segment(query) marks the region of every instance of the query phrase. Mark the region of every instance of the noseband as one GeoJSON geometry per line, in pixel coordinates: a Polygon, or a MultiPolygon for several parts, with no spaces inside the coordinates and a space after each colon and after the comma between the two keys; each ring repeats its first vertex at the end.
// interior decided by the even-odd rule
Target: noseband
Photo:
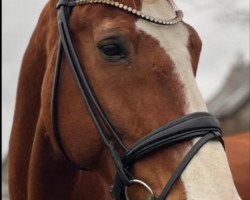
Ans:
{"type": "Polygon", "coordinates": [[[207,142],[214,139],[218,140],[223,144],[221,132],[218,121],[213,116],[208,113],[203,112],[199,112],[187,115],[177,119],[165,125],[138,141],[129,149],[124,144],[103,111],[89,83],[88,78],[84,71],[84,66],[82,66],[75,51],[68,27],[67,21],[70,16],[72,8],[76,5],[83,4],[87,4],[100,3],[110,5],[121,9],[151,22],[163,25],[172,25],[178,23],[182,18],[182,13],[173,3],[171,4],[176,13],[176,17],[170,20],[158,19],[149,16],[127,6],[110,0],[82,0],[78,1],[60,0],[57,6],[58,14],[58,24],[60,37],[56,63],[52,99],[51,113],[52,115],[52,125],[54,134],[59,147],[67,160],[77,168],[83,170],[87,170],[83,167],[78,165],[71,160],[64,148],[58,128],[57,109],[57,96],[63,51],[69,62],[80,91],[85,102],[89,113],[102,139],[109,151],[117,171],[116,172],[115,180],[111,190],[112,197],[117,200],[128,200],[127,188],[135,184],[138,184],[146,188],[151,194],[151,199],[160,200],[164,200],[169,193],[171,188],[189,163],[202,146],[207,142]],[[170,178],[159,197],[156,197],[150,187],[145,183],[133,177],[130,171],[134,163],[153,152],[157,151],[162,147],[173,145],[185,141],[193,139],[198,137],[200,139],[194,144],[170,178]],[[117,146],[119,145],[124,152],[123,155],[117,154],[117,146]],[[115,140],[118,145],[114,145],[113,140],[115,140]],[[111,141],[109,135],[113,136],[111,141]]]}

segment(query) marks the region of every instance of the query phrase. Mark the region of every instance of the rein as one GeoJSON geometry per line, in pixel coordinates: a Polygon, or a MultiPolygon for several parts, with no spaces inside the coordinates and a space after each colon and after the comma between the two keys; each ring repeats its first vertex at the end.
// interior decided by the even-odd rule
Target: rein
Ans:
{"type": "MultiPolygon", "coordinates": [[[[84,67],[80,62],[74,48],[67,22],[70,16],[73,7],[82,4],[83,0],[77,2],[65,0],[60,0],[57,5],[58,15],[58,24],[60,37],[55,69],[55,73],[52,96],[51,112],[52,118],[52,126],[55,138],[61,151],[69,162],[78,169],[83,170],[87,169],[74,163],[66,152],[58,129],[57,102],[57,97],[63,53],[65,54],[72,70],[79,89],[87,107],[90,116],[104,143],[109,151],[117,171],[114,183],[111,189],[111,194],[114,199],[119,200],[129,199],[127,192],[127,188],[134,184],[139,184],[145,187],[151,194],[151,199],[160,200],[164,200],[168,195],[170,190],[192,159],[202,146],[211,140],[218,140],[223,144],[221,132],[218,121],[213,116],[208,113],[203,112],[199,112],[187,115],[177,119],[165,125],[138,141],[129,149],[124,144],[103,111],[88,81],[88,78],[84,71],[84,67]],[[154,152],[165,146],[173,145],[185,141],[196,138],[200,138],[188,152],[180,164],[171,176],[159,197],[156,197],[153,192],[147,184],[134,178],[130,171],[134,163],[153,152],[154,152]],[[117,148],[109,137],[109,134],[113,136],[112,140],[115,140],[123,151],[123,155],[119,155],[116,150],[117,148]]],[[[176,9],[176,16],[174,19],[170,20],[165,24],[161,23],[162,20],[148,20],[154,23],[165,25],[172,25],[179,22],[182,18],[182,12],[176,9]]],[[[98,0],[94,1],[84,1],[85,3],[103,3],[104,1],[98,0]]],[[[110,5],[125,10],[123,6],[110,5]]],[[[110,1],[106,0],[105,4],[109,3],[115,1],[110,1]]],[[[172,5],[175,9],[177,6],[172,5]]],[[[145,18],[140,16],[138,17],[145,18]]]]}

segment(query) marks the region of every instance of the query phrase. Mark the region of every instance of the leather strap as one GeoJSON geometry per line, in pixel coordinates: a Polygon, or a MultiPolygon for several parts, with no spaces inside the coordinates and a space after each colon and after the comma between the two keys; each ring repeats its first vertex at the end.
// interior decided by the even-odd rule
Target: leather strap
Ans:
{"type": "Polygon", "coordinates": [[[109,139],[109,135],[112,135],[117,142],[125,152],[127,148],[121,140],[109,121],[105,114],[102,110],[93,91],[90,86],[87,77],[83,71],[83,67],[80,63],[77,55],[75,51],[68,27],[67,21],[71,13],[71,9],[73,4],[66,0],[60,0],[57,5],[58,13],[58,26],[60,35],[58,52],[55,70],[55,75],[54,80],[52,100],[52,125],[54,134],[59,147],[62,152],[68,161],[75,167],[81,170],[87,170],[84,166],[80,166],[80,165],[72,161],[66,151],[62,142],[58,127],[57,121],[57,94],[59,82],[62,56],[63,52],[64,52],[70,65],[72,70],[79,89],[81,93],[90,115],[102,139],[109,150],[115,165],[120,176],[126,185],[130,185],[131,176],[123,167],[120,156],[118,154],[115,149],[113,142],[109,139]]]}
{"type": "MultiPolygon", "coordinates": [[[[58,7],[58,23],[59,31],[61,38],[62,45],[67,58],[74,73],[75,80],[76,80],[79,88],[84,99],[91,117],[94,122],[96,127],[101,135],[106,145],[109,146],[108,131],[112,134],[117,141],[120,146],[125,150],[127,150],[127,148],[120,139],[118,135],[112,126],[102,109],[90,85],[86,75],[83,70],[84,68],[80,63],[77,55],[73,46],[73,44],[68,27],[67,23],[66,10],[70,7],[64,2],[67,0],[62,0],[63,4],[59,2],[58,7]],[[106,129],[106,133],[102,130],[106,129]],[[104,124],[104,128],[102,124],[104,124]],[[67,5],[67,7],[64,6],[67,5]]],[[[71,4],[68,5],[71,6],[71,4]]]]}
{"type": "MultiPolygon", "coordinates": [[[[163,126],[152,133],[148,134],[148,135],[137,142],[126,152],[122,159],[127,168],[129,167],[135,162],[143,156],[145,156],[150,153],[162,147],[181,142],[185,140],[191,139],[197,137],[201,137],[205,135],[210,131],[214,131],[221,132],[219,125],[219,123],[216,118],[214,118],[211,114],[203,112],[196,112],[198,113],[193,113],[177,119],[163,126]]],[[[221,140],[222,144],[224,142],[221,140]]]]}

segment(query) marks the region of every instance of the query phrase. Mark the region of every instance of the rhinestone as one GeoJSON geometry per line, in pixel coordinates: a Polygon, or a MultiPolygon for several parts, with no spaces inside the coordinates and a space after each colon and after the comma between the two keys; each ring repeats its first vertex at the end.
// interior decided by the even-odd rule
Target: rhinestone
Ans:
{"type": "Polygon", "coordinates": [[[101,3],[106,4],[117,7],[126,11],[131,12],[131,13],[149,21],[160,24],[167,25],[171,25],[176,24],[182,20],[183,16],[183,12],[176,7],[174,3],[170,0],[170,2],[176,14],[176,16],[174,19],[168,20],[163,20],[155,18],[154,17],[143,14],[142,12],[126,5],[125,5],[113,0],[75,0],[76,4],[79,5],[91,3],[101,3]]]}

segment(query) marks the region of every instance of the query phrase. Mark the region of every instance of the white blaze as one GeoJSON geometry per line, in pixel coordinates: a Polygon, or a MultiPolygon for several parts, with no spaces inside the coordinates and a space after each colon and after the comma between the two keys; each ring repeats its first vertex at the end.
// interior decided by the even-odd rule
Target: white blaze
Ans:
{"type": "MultiPolygon", "coordinates": [[[[236,200],[240,199],[234,185],[231,173],[228,164],[225,153],[221,144],[218,142],[211,141],[204,145],[200,151],[196,155],[182,174],[181,178],[185,187],[188,200],[236,200]]],[[[186,27],[181,23],[176,24],[178,25],[168,26],[159,25],[140,19],[136,23],[137,28],[149,35],[156,40],[169,56],[175,65],[175,71],[179,79],[183,86],[187,105],[185,109],[186,114],[201,111],[207,111],[206,106],[197,86],[192,70],[191,61],[187,45],[189,37],[189,33],[186,27]]],[[[165,0],[142,0],[142,12],[157,18],[168,19],[175,17],[175,14],[170,4],[165,0]]],[[[196,139],[192,141],[195,143],[196,139]]]]}

